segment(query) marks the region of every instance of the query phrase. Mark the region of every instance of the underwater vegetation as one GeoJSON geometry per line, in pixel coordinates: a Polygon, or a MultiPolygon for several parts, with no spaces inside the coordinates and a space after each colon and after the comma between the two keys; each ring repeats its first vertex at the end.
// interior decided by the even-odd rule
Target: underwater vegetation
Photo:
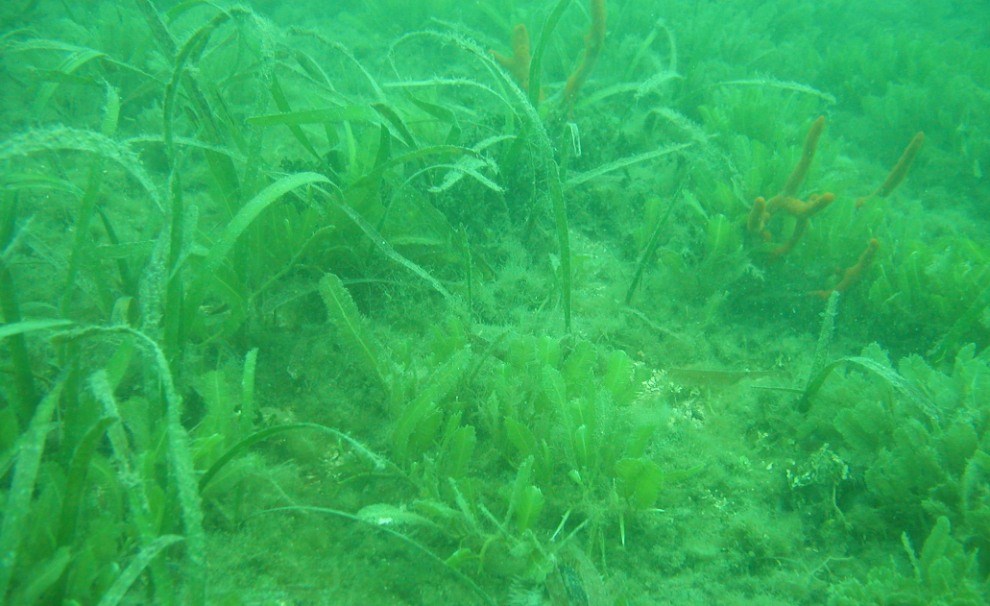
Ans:
{"type": "Polygon", "coordinates": [[[576,606],[655,604],[986,604],[990,598],[990,187],[983,173],[990,159],[990,12],[978,3],[741,2],[350,0],[332,3],[11,0],[0,7],[0,598],[4,604],[490,604],[576,606]]]}

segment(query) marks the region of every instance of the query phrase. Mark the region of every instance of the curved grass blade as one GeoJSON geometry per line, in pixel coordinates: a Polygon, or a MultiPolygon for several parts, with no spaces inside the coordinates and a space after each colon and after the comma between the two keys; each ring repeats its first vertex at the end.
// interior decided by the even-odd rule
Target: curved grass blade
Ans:
{"type": "Polygon", "coordinates": [[[480,157],[479,152],[467,147],[452,145],[442,144],[438,145],[420,148],[414,151],[393,156],[375,166],[348,186],[350,190],[372,183],[381,177],[384,171],[392,167],[416,161],[433,156],[456,158],[462,156],[480,157]]]}
{"type": "Polygon", "coordinates": [[[384,103],[378,102],[370,105],[384,120],[393,136],[401,140],[405,145],[411,149],[417,149],[419,146],[414,136],[402,118],[393,108],[384,103]]]}
{"type": "Polygon", "coordinates": [[[366,328],[355,303],[344,285],[336,275],[328,273],[320,281],[319,292],[324,302],[331,320],[338,330],[340,337],[356,356],[365,372],[380,385],[387,389],[388,381],[382,362],[382,355],[379,347],[366,328]]]}
{"type": "Polygon", "coordinates": [[[446,561],[420,542],[409,536],[389,527],[344,511],[329,508],[309,506],[287,506],[263,511],[258,514],[284,512],[320,513],[337,517],[357,523],[365,527],[371,528],[397,539],[439,565],[447,571],[466,587],[473,591],[485,604],[496,606],[496,601],[469,577],[446,561]]]}
{"type": "MultiPolygon", "coordinates": [[[[337,41],[329,39],[314,30],[294,27],[289,30],[294,35],[310,37],[318,42],[343,56],[354,65],[366,80],[372,93],[373,98],[377,101],[384,101],[386,97],[381,87],[373,76],[346,46],[337,41]]],[[[330,80],[319,66],[303,66],[310,72],[314,80],[322,80],[324,84],[330,85],[330,80]]],[[[305,58],[299,64],[303,64],[305,60],[312,60],[307,56],[297,53],[297,61],[301,56],[305,58]]]]}
{"type": "Polygon", "coordinates": [[[107,428],[118,419],[105,417],[93,424],[80,441],[76,448],[69,466],[60,517],[55,533],[59,545],[68,546],[72,544],[74,537],[91,460],[107,428]]]}
{"type": "Polygon", "coordinates": [[[97,132],[61,126],[33,129],[5,139],[0,145],[0,162],[47,151],[76,151],[90,153],[107,159],[117,164],[133,177],[149,195],[159,210],[163,210],[161,195],[156,185],[144,168],[139,158],[128,146],[97,132]]]}
{"type": "MultiPolygon", "coordinates": [[[[928,353],[929,357],[938,362],[942,362],[956,353],[969,337],[971,331],[990,303],[990,284],[972,298],[969,308],[959,315],[947,332],[928,353]]],[[[986,283],[987,272],[981,276],[979,282],[986,283]]]]}
{"type": "MultiPolygon", "coordinates": [[[[153,75],[137,67],[126,62],[117,60],[102,51],[57,40],[47,39],[31,39],[13,43],[3,48],[4,55],[22,52],[49,51],[55,52],[70,53],[76,58],[71,61],[66,60],[61,67],[61,72],[72,73],[65,70],[67,66],[71,67],[73,63],[79,64],[72,71],[81,67],[80,62],[87,63],[92,59],[98,59],[102,63],[108,64],[121,71],[125,71],[139,75],[151,83],[156,79],[153,75]]],[[[0,40],[19,32],[15,30],[4,35],[0,40]]]]}
{"type": "Polygon", "coordinates": [[[51,555],[41,562],[31,567],[23,580],[24,582],[5,604],[40,604],[48,602],[41,599],[63,576],[67,568],[72,561],[72,553],[68,547],[59,547],[51,555]]]}
{"type": "Polygon", "coordinates": [[[270,114],[248,117],[245,122],[249,125],[262,127],[279,126],[296,126],[308,124],[322,124],[354,121],[371,123],[376,125],[380,123],[378,114],[369,107],[362,105],[345,105],[332,107],[282,112],[277,114],[270,114]]]}
{"type": "Polygon", "coordinates": [[[4,506],[3,522],[0,526],[0,602],[3,602],[8,591],[22,542],[29,528],[25,523],[30,510],[47,435],[50,429],[51,419],[64,387],[67,375],[63,373],[53,387],[38,405],[26,430],[22,435],[16,448],[18,452],[14,473],[4,506]]]}
{"type": "Polygon", "coordinates": [[[0,188],[6,191],[17,191],[25,189],[48,189],[70,195],[75,198],[82,198],[83,190],[69,180],[49,175],[34,174],[9,171],[0,176],[0,188]]]}
{"type": "Polygon", "coordinates": [[[122,331],[133,336],[150,355],[154,362],[152,366],[157,370],[166,405],[168,460],[178,499],[187,545],[182,576],[184,583],[182,601],[188,604],[204,604],[206,599],[206,535],[203,525],[203,512],[197,485],[191,450],[189,433],[182,424],[182,399],[176,388],[169,365],[164,353],[157,343],[141,332],[125,327],[122,331]]]}
{"type": "MultiPolygon", "coordinates": [[[[163,105],[163,135],[165,142],[167,156],[170,162],[174,159],[173,148],[173,118],[179,87],[186,72],[186,62],[194,63],[201,55],[214,31],[231,17],[229,13],[221,12],[195,32],[189,38],[175,56],[175,63],[171,78],[165,89],[165,97],[163,105]]],[[[203,118],[212,123],[213,117],[213,112],[209,111],[203,118]]]]}
{"type": "Polygon", "coordinates": [[[257,361],[259,350],[256,346],[246,354],[243,369],[241,381],[241,406],[240,410],[241,420],[240,426],[242,432],[247,433],[254,428],[258,413],[255,397],[257,361]]]}
{"type": "Polygon", "coordinates": [[[840,358],[832,361],[819,370],[810,380],[799,403],[799,409],[806,410],[810,407],[810,400],[820,389],[832,371],[840,366],[847,365],[857,367],[880,378],[919,409],[923,413],[936,425],[940,423],[941,415],[936,405],[911,383],[897,372],[869,358],[855,356],[840,358]]]}
{"type": "Polygon", "coordinates": [[[428,166],[413,174],[407,181],[411,180],[423,174],[437,170],[447,170],[446,178],[439,184],[428,188],[429,193],[441,193],[447,191],[463,177],[469,177],[482,186],[498,194],[504,193],[505,189],[480,172],[477,167],[486,166],[484,162],[478,160],[473,167],[470,163],[446,164],[439,164],[428,166]]]}
{"type": "Polygon", "coordinates": [[[62,328],[72,325],[72,321],[51,319],[49,320],[27,320],[5,324],[0,327],[0,341],[16,335],[21,335],[32,332],[62,328]]]}
{"type": "MultiPolygon", "coordinates": [[[[510,105],[518,118],[533,135],[545,175],[557,235],[559,254],[559,277],[561,304],[563,311],[565,332],[571,332],[572,272],[567,208],[560,173],[553,146],[542,120],[535,107],[507,73],[491,56],[475,43],[457,35],[427,31],[407,35],[402,38],[410,38],[414,36],[432,37],[442,42],[454,45],[478,60],[500,84],[512,101],[510,105]]],[[[531,89],[535,88],[531,79],[531,89]]]]}
{"type": "MultiPolygon", "coordinates": [[[[44,84],[36,94],[33,109],[39,113],[47,107],[63,82],[72,80],[75,73],[90,63],[106,57],[106,53],[92,49],[84,48],[72,53],[61,62],[47,77],[49,81],[44,84]]],[[[80,79],[79,82],[87,82],[87,79],[80,79]]]]}
{"type": "Polygon", "coordinates": [[[568,187],[573,187],[594,179],[602,175],[637,164],[682,151],[684,149],[691,146],[690,142],[680,144],[665,146],[655,150],[631,156],[629,156],[607,163],[587,172],[574,174],[564,183],[568,187]]]}
{"type": "MultiPolygon", "coordinates": [[[[173,144],[177,147],[181,147],[200,150],[206,154],[228,157],[231,162],[247,163],[248,159],[245,155],[235,150],[228,148],[187,137],[177,136],[172,136],[173,144]]],[[[138,144],[149,145],[149,144],[164,145],[164,138],[159,134],[144,134],[125,139],[124,142],[128,145],[134,145],[138,144]]]]}
{"type": "Polygon", "coordinates": [[[424,269],[412,261],[399,254],[375,228],[369,223],[354,209],[342,201],[337,201],[337,208],[344,212],[386,257],[407,269],[425,281],[449,302],[453,299],[450,292],[445,289],[441,283],[424,269]]]}
{"type": "MultiPolygon", "coordinates": [[[[402,89],[435,88],[441,87],[468,88],[485,93],[501,103],[511,110],[514,109],[510,101],[491,87],[480,82],[466,78],[455,78],[435,77],[425,79],[388,82],[384,86],[389,89],[402,89]]],[[[444,109],[451,107],[476,118],[480,115],[472,108],[453,105],[444,105],[444,109]]],[[[450,116],[456,115],[451,112],[450,116]]]]}
{"type": "Polygon", "coordinates": [[[121,602],[137,578],[159,553],[168,547],[183,540],[183,537],[176,535],[162,535],[153,540],[150,544],[143,547],[107,590],[99,601],[98,606],[115,606],[121,602]]]}
{"type": "MultiPolygon", "coordinates": [[[[165,404],[166,438],[168,464],[177,497],[187,545],[182,571],[182,577],[184,582],[182,602],[188,604],[204,604],[206,599],[206,535],[203,523],[204,518],[192,456],[189,433],[182,424],[182,413],[183,401],[177,390],[166,356],[156,341],[143,332],[124,325],[107,327],[93,326],[74,331],[67,331],[60,336],[65,339],[78,339],[96,336],[123,335],[133,339],[144,350],[151,360],[149,366],[157,374],[165,404]]],[[[93,374],[96,396],[111,404],[113,395],[104,370],[93,374]]]]}
{"type": "Polygon", "coordinates": [[[208,253],[204,265],[204,269],[201,275],[204,279],[212,274],[224,260],[238,239],[263,210],[275,202],[288,192],[303,186],[315,183],[332,184],[326,176],[317,173],[305,172],[286,176],[264,188],[253,198],[241,207],[237,213],[226,226],[223,233],[208,253]]]}
{"type": "Polygon", "coordinates": [[[199,491],[205,490],[213,479],[227,463],[253,446],[274,436],[291,431],[308,430],[326,433],[346,442],[359,454],[367,459],[378,469],[383,469],[387,468],[405,477],[404,471],[384,457],[376,454],[363,444],[345,433],[326,426],[314,423],[294,423],[267,428],[259,431],[245,438],[233,446],[211,465],[199,480],[199,491]]]}
{"type": "Polygon", "coordinates": [[[531,60],[529,79],[530,84],[529,93],[529,100],[533,107],[538,107],[541,91],[542,64],[543,56],[552,34],[572,0],[559,0],[545,22],[531,60]]]}
{"type": "Polygon", "coordinates": [[[630,305],[640,282],[646,267],[652,259],[660,241],[660,236],[671,215],[676,204],[670,203],[665,213],[661,215],[652,232],[649,240],[637,264],[634,276],[626,293],[625,300],[626,306],[630,305]]]}
{"type": "MultiPolygon", "coordinates": [[[[291,105],[286,97],[277,77],[272,73],[272,80],[269,88],[278,109],[284,113],[292,113],[291,105]]],[[[322,157],[316,150],[305,133],[298,124],[289,124],[288,127],[293,136],[307,152],[311,154],[316,161],[321,161],[322,157]]]]}
{"type": "Polygon", "coordinates": [[[746,79],[732,80],[719,82],[716,86],[752,86],[762,88],[772,88],[809,95],[820,99],[829,105],[835,105],[837,101],[836,97],[829,93],[821,91],[803,83],[792,81],[783,81],[767,77],[768,78],[746,79]]]}

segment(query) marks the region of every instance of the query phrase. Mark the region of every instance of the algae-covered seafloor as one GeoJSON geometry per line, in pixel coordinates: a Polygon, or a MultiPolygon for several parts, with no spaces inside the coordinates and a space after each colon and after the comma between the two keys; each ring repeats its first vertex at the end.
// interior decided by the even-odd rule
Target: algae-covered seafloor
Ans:
{"type": "Polygon", "coordinates": [[[985,604],[990,598],[990,182],[990,11],[984,2],[534,0],[274,2],[5,0],[0,7],[0,597],[4,604],[482,604],[575,606],[681,604],[985,604]]]}

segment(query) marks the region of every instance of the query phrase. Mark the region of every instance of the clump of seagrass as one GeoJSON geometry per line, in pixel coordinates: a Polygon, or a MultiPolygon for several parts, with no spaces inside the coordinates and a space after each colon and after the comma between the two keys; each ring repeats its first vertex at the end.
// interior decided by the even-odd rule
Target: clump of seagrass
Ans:
{"type": "Polygon", "coordinates": [[[352,354],[357,360],[359,368],[379,385],[385,388],[389,385],[387,367],[380,348],[367,329],[354,301],[339,278],[331,273],[324,276],[319,285],[319,291],[331,321],[338,330],[337,334],[340,341],[352,354]]]}

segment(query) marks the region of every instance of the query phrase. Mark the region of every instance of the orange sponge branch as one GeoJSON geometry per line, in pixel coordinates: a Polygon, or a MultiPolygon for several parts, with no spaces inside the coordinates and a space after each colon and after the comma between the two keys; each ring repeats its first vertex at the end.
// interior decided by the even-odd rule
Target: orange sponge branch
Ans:
{"type": "Polygon", "coordinates": [[[913,163],[918,152],[923,145],[925,137],[923,132],[917,132],[903,152],[901,156],[886,178],[882,185],[869,195],[857,199],[855,207],[859,208],[874,198],[886,198],[905,179],[913,163]]]}
{"type": "Polygon", "coordinates": [[[774,237],[765,227],[774,215],[781,211],[794,218],[794,225],[790,237],[782,244],[773,249],[770,254],[773,258],[778,258],[790,252],[797,244],[805,232],[811,217],[825,208],[834,201],[835,197],[832,193],[827,193],[811,195],[807,201],[799,199],[796,195],[807,174],[816,152],[818,143],[825,126],[825,116],[819,116],[810,127],[804,143],[801,157],[780,193],[768,200],[760,196],[755,200],[747,220],[747,231],[758,235],[765,241],[771,241],[774,237]]]}
{"type": "Polygon", "coordinates": [[[781,202],[786,202],[786,207],[783,203],[779,205],[795,218],[795,223],[791,235],[786,242],[770,252],[773,257],[780,257],[790,252],[797,244],[805,232],[811,217],[834,201],[835,197],[832,193],[826,193],[819,195],[815,194],[809,197],[808,201],[804,202],[795,198],[783,198],[781,202]]]}
{"type": "Polygon", "coordinates": [[[867,246],[861,254],[855,264],[845,269],[839,282],[831,289],[815,291],[811,293],[827,300],[833,291],[843,293],[861,280],[865,272],[873,263],[879,248],[879,243],[877,239],[873,238],[868,242],[867,246]]]}
{"type": "Polygon", "coordinates": [[[520,23],[513,28],[511,44],[512,48],[512,56],[507,56],[494,50],[490,51],[495,60],[510,73],[519,84],[522,89],[528,91],[530,82],[531,52],[531,45],[529,32],[524,24],[520,23]]]}
{"type": "Polygon", "coordinates": [[[605,0],[590,0],[591,25],[588,33],[585,38],[585,46],[581,61],[567,80],[564,91],[564,102],[567,107],[571,107],[578,92],[583,85],[598,59],[604,46],[606,31],[606,13],[605,0]]]}
{"type": "Polygon", "coordinates": [[[809,129],[804,145],[801,158],[791,174],[780,195],[787,197],[791,197],[795,196],[809,169],[815,155],[819,139],[823,131],[825,124],[825,116],[819,116],[809,129]]]}

